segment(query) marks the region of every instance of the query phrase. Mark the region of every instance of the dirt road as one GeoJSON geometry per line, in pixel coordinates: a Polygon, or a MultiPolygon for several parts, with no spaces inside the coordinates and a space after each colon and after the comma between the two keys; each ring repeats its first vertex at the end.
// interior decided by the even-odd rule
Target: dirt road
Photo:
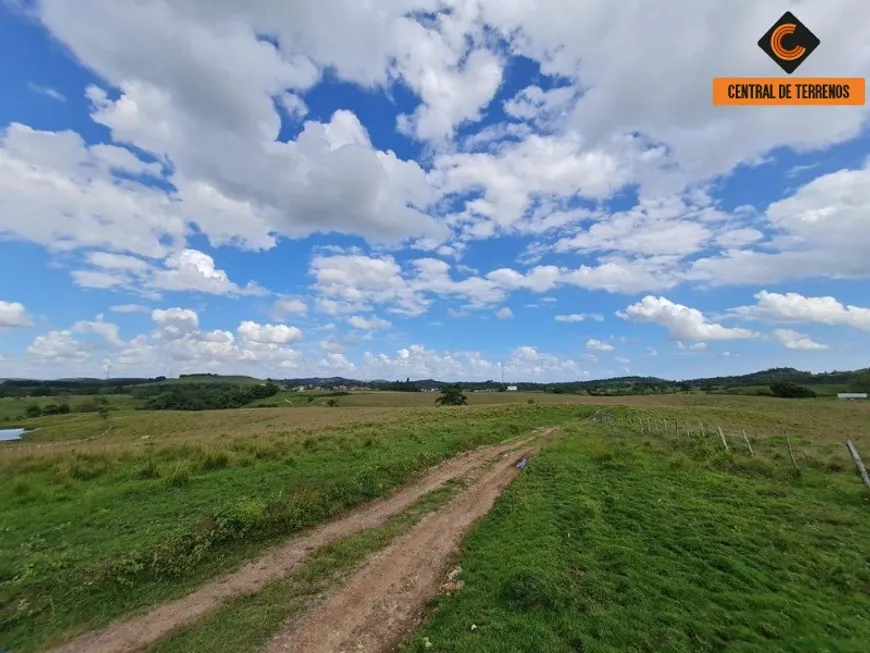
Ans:
{"type": "MultiPolygon", "coordinates": [[[[49,653],[130,653],[144,648],[177,629],[191,624],[220,608],[223,602],[238,596],[254,594],[265,585],[290,573],[314,551],[330,543],[366,529],[378,526],[407,509],[422,497],[452,479],[481,472],[487,463],[529,443],[530,437],[500,445],[482,447],[450,459],[429,470],[415,482],[399,489],[385,499],[372,502],[335,521],[327,523],[291,540],[221,580],[205,585],[184,597],[156,608],[142,616],[113,623],[104,629],[80,636],[54,649],[49,653]]],[[[552,429],[541,429],[535,434],[544,436],[552,429]]]]}
{"type": "Polygon", "coordinates": [[[269,642],[267,653],[386,653],[418,627],[426,604],[435,597],[444,581],[460,541],[475,521],[487,513],[518,472],[516,465],[518,453],[504,458],[473,485],[436,513],[430,514],[388,547],[375,555],[336,592],[323,603],[287,623],[269,642]]]}

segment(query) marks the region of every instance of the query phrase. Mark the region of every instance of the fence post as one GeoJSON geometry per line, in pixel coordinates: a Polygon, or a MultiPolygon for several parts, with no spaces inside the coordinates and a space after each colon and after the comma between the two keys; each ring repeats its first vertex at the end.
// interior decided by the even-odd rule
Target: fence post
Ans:
{"type": "Polygon", "coordinates": [[[686,427],[687,439],[691,441],[693,439],[691,433],[689,423],[687,419],[685,423],[686,427]]]}
{"type": "Polygon", "coordinates": [[[750,442],[747,436],[745,429],[742,429],[742,434],[743,438],[746,443],[750,453],[753,458],[755,455],[750,442]]]}
{"type": "Polygon", "coordinates": [[[705,428],[703,422],[700,422],[700,431],[702,439],[706,439],[706,437],[705,428]]]}
{"type": "Polygon", "coordinates": [[[723,445],[726,451],[730,451],[729,444],[728,446],[727,440],[721,427],[716,427],[717,429],[723,445]]]}
{"type": "Polygon", "coordinates": [[[860,476],[864,485],[870,489],[870,477],[857,450],[851,441],[847,441],[846,446],[860,476]]]}
{"type": "Polygon", "coordinates": [[[790,440],[790,437],[788,433],[786,433],[786,438],[790,456],[794,468],[797,472],[798,468],[790,440]]]}

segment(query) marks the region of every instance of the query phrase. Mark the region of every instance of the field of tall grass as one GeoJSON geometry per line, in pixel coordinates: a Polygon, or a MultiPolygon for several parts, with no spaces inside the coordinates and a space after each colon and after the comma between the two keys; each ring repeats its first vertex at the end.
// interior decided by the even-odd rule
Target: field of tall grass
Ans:
{"type": "MultiPolygon", "coordinates": [[[[458,453],[591,412],[590,407],[524,405],[451,409],[247,410],[193,413],[137,412],[111,418],[112,430],[90,441],[52,446],[13,444],[0,451],[0,649],[30,651],[60,635],[85,631],[120,615],[179,595],[194,585],[238,564],[281,538],[325,520],[354,505],[378,497],[427,468],[458,453]]],[[[73,432],[42,430],[32,435],[62,442],[79,434],[87,416],[64,416],[73,432]]]]}

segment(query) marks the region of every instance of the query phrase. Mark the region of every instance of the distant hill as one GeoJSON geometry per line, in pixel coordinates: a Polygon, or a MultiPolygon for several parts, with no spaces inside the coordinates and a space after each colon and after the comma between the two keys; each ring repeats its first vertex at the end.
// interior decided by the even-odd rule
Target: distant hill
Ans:
{"type": "Polygon", "coordinates": [[[715,385],[737,387],[760,385],[768,385],[775,382],[791,382],[806,385],[833,384],[849,383],[851,378],[857,374],[866,373],[868,369],[852,371],[837,371],[818,373],[807,372],[791,368],[773,368],[740,376],[712,377],[693,380],[692,384],[701,385],[715,385]]]}
{"type": "Polygon", "coordinates": [[[222,383],[238,385],[249,385],[266,383],[265,381],[249,376],[227,376],[211,374],[190,374],[174,379],[164,377],[144,378],[112,378],[108,379],[92,378],[69,378],[50,380],[18,379],[8,379],[0,380],[0,397],[31,396],[53,396],[66,394],[83,395],[92,395],[104,393],[115,394],[129,393],[133,388],[169,384],[187,384],[222,383]]]}
{"type": "MultiPolygon", "coordinates": [[[[773,368],[742,375],[700,378],[679,381],[653,377],[626,376],[604,379],[555,383],[521,382],[508,382],[520,391],[543,391],[576,393],[597,395],[650,394],[698,390],[710,392],[746,392],[764,391],[771,383],[788,382],[816,388],[820,394],[832,394],[839,391],[870,391],[870,368],[851,371],[835,371],[816,373],[789,368],[773,368]]],[[[195,383],[221,383],[242,385],[261,384],[267,380],[249,376],[203,373],[182,375],[178,378],[169,379],[165,377],[145,378],[72,378],[52,380],[0,379],[0,396],[48,396],[65,393],[69,394],[126,393],[136,386],[195,383]]],[[[367,388],[378,390],[416,390],[439,389],[452,383],[435,379],[361,380],[334,376],[283,379],[279,382],[290,388],[301,386],[321,388],[325,390],[367,388]]],[[[480,382],[460,382],[463,389],[493,391],[505,390],[505,385],[498,381],[488,380],[480,382]]]]}
{"type": "Polygon", "coordinates": [[[197,374],[182,374],[178,378],[164,379],[152,379],[147,381],[146,384],[158,383],[163,384],[207,383],[225,383],[248,384],[256,384],[263,383],[267,380],[249,376],[239,375],[198,374],[197,374]]]}
{"type": "MultiPolygon", "coordinates": [[[[852,371],[836,371],[817,373],[803,371],[792,368],[773,368],[742,375],[702,378],[683,380],[673,380],[656,377],[628,376],[594,380],[554,383],[510,382],[520,391],[582,392],[592,394],[621,394],[658,393],[695,390],[718,391],[752,388],[765,388],[772,383],[787,382],[810,386],[828,386],[834,391],[844,391],[852,388],[860,374],[870,378],[870,368],[852,371]]],[[[351,388],[363,386],[378,389],[389,389],[397,382],[383,380],[363,381],[338,377],[324,377],[286,379],[282,381],[290,386],[317,386],[325,389],[340,386],[351,388]]],[[[482,382],[461,382],[462,387],[471,390],[498,390],[503,386],[500,382],[489,380],[482,382]]],[[[451,383],[432,379],[406,380],[421,389],[440,388],[451,383]]]]}

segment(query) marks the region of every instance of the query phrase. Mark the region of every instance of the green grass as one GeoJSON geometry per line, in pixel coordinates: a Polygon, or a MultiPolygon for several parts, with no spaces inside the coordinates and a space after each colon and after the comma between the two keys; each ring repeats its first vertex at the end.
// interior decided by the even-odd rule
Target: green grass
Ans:
{"type": "MultiPolygon", "coordinates": [[[[562,423],[604,407],[613,419],[586,425],[618,444],[624,438],[661,443],[663,438],[626,431],[629,417],[689,421],[694,433],[698,422],[726,429],[734,457],[723,456],[715,437],[702,449],[650,450],[622,445],[647,473],[645,479],[634,479],[635,491],[645,496],[671,490],[675,465],[685,466],[680,475],[702,499],[714,477],[724,487],[719,494],[753,507],[752,518],[739,521],[740,510],[721,522],[763,539],[769,534],[761,525],[780,521],[783,502],[797,532],[816,527],[818,514],[827,514],[831,492],[856,499],[861,492],[841,440],[851,437],[867,460],[870,455],[870,403],[704,395],[600,398],[534,394],[538,405],[475,405],[459,408],[364,406],[262,408],[198,412],[115,411],[107,424],[98,415],[70,415],[30,420],[41,428],[22,444],[0,444],[0,650],[32,651],[49,642],[105,624],[109,620],[170,599],[256,555],[265,547],[412,478],[420,470],[462,450],[550,424],[562,423]],[[789,432],[802,472],[799,486],[791,475],[785,432],[789,432]],[[748,460],[739,430],[746,428],[760,459],[748,460]],[[546,397],[571,403],[548,406],[546,397]],[[92,442],[62,444],[91,436],[92,442]],[[737,488],[732,498],[726,493],[730,483],[737,488]]],[[[556,451],[573,475],[548,493],[566,505],[578,497],[563,494],[589,474],[588,461],[594,450],[581,448],[556,451]]],[[[820,531],[837,543],[852,542],[859,556],[868,536],[858,522],[854,529],[822,523],[820,531]]],[[[600,486],[630,482],[631,474],[604,469],[588,477],[600,486]]],[[[357,401],[417,401],[418,393],[366,393],[357,401]]],[[[473,397],[523,399],[520,393],[477,393],[473,397]]],[[[687,489],[677,500],[691,507],[695,498],[687,489]]],[[[703,509],[723,513],[725,507],[703,504],[703,509]]],[[[523,474],[521,484],[535,476],[523,474]]]]}
{"type": "MultiPolygon", "coordinates": [[[[317,412],[328,418],[339,409],[314,409],[311,430],[297,432],[270,428],[275,419],[288,419],[286,410],[277,418],[264,410],[220,411],[228,421],[243,420],[252,433],[223,437],[207,429],[223,420],[211,414],[177,416],[179,433],[188,433],[186,440],[155,440],[105,449],[95,444],[22,454],[0,460],[0,649],[31,651],[65,633],[73,634],[105,624],[110,619],[180,595],[198,583],[234,566],[279,539],[329,518],[351,506],[382,495],[432,465],[463,450],[504,439],[539,426],[560,423],[593,409],[586,407],[538,407],[506,406],[385,413],[382,421],[368,421],[373,414],[359,408],[353,421],[320,422],[317,412]],[[187,431],[200,421],[202,431],[187,431]],[[264,414],[264,422],[252,422],[252,418],[264,414]]],[[[107,438],[130,439],[130,420],[168,419],[141,412],[117,421],[117,432],[107,438]]]]}
{"type": "MultiPolygon", "coordinates": [[[[334,396],[329,393],[283,391],[274,396],[251,402],[250,406],[255,407],[261,404],[271,407],[303,408],[316,406],[320,407],[325,406],[330,399],[336,399],[339,407],[431,407],[440,393],[421,392],[417,393],[409,392],[381,391],[363,392],[353,391],[341,396],[334,396]]],[[[576,395],[535,392],[475,392],[465,391],[469,405],[476,406],[527,403],[529,399],[534,399],[536,403],[551,404],[582,403],[584,398],[576,395]]]]}
{"type": "Polygon", "coordinates": [[[44,406],[50,404],[54,404],[64,401],[68,402],[74,415],[79,406],[87,402],[91,402],[99,396],[105,397],[109,401],[110,409],[114,411],[129,411],[134,409],[134,399],[130,395],[70,395],[47,397],[0,397],[0,429],[21,425],[38,425],[43,418],[27,419],[25,410],[32,405],[44,406]]]}
{"type": "Polygon", "coordinates": [[[788,464],[704,446],[633,433],[617,420],[583,424],[543,451],[518,478],[468,538],[460,559],[464,589],[438,601],[427,623],[402,649],[406,651],[513,653],[594,651],[598,653],[653,652],[749,652],[866,651],[870,630],[870,540],[869,499],[851,471],[836,472],[807,465],[796,476],[788,464]]]}
{"type": "Polygon", "coordinates": [[[403,513],[395,517],[382,526],[367,530],[333,543],[316,552],[295,572],[283,579],[270,583],[256,594],[235,599],[222,609],[191,626],[170,635],[147,649],[149,653],[231,653],[260,650],[272,634],[278,630],[286,619],[301,611],[319,595],[336,585],[368,555],[387,546],[394,538],[407,530],[425,514],[442,506],[465,484],[464,479],[454,479],[438,489],[426,495],[403,513]]]}

